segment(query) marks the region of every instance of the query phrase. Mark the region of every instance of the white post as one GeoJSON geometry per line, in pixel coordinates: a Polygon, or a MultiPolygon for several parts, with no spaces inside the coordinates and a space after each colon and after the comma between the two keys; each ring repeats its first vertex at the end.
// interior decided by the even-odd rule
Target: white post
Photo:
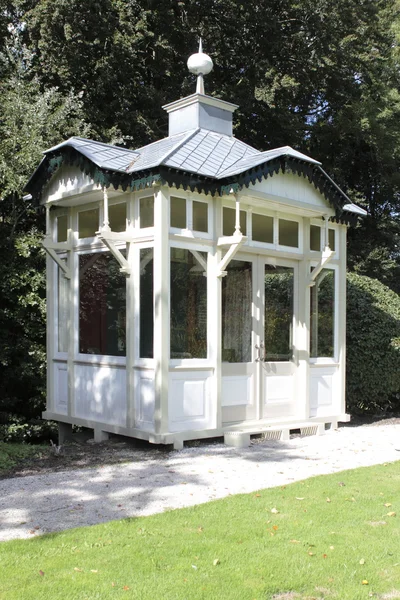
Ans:
{"type": "Polygon", "coordinates": [[[347,225],[340,225],[338,232],[339,241],[338,246],[339,255],[338,292],[339,298],[335,299],[335,311],[338,311],[338,338],[337,342],[338,346],[339,374],[338,372],[339,386],[338,384],[339,391],[338,395],[340,399],[337,405],[338,412],[343,415],[346,411],[346,321],[346,289],[347,285],[346,272],[347,250],[346,238],[347,238],[347,225]]]}
{"type": "MultiPolygon", "coordinates": [[[[218,275],[218,266],[222,257],[222,250],[215,246],[214,251],[208,253],[208,285],[207,304],[208,326],[208,339],[209,355],[214,370],[211,382],[211,408],[213,416],[213,426],[219,429],[222,427],[222,408],[221,404],[222,384],[222,358],[221,349],[222,345],[221,328],[221,321],[222,301],[221,297],[222,285],[221,279],[218,275]]],[[[222,233],[222,206],[218,199],[213,199],[214,227],[216,240],[222,233]]]]}
{"type": "MultiPolygon", "coordinates": [[[[310,415],[310,368],[309,339],[310,317],[310,290],[308,282],[310,266],[308,259],[304,259],[299,262],[298,271],[298,306],[296,318],[295,344],[297,354],[295,382],[297,408],[296,413],[299,419],[308,419],[310,415]]],[[[309,219],[304,219],[304,239],[309,240],[309,219]]]]}
{"type": "Polygon", "coordinates": [[[240,222],[240,202],[239,198],[237,194],[235,194],[235,210],[236,208],[235,217],[235,235],[240,235],[241,231],[240,222]]]}
{"type": "MultiPolygon", "coordinates": [[[[126,256],[131,275],[130,277],[126,277],[126,364],[127,418],[126,423],[128,428],[131,429],[135,427],[135,416],[136,412],[135,407],[134,372],[134,366],[136,346],[135,341],[135,326],[136,322],[135,315],[135,294],[139,294],[139,290],[135,286],[139,280],[134,274],[139,262],[135,248],[133,243],[127,243],[126,250],[126,256]],[[135,258],[137,259],[135,266],[135,258]]],[[[127,212],[127,221],[126,230],[133,234],[134,210],[134,194],[130,194],[126,204],[127,212]]]]}
{"type": "Polygon", "coordinates": [[[72,215],[68,216],[72,220],[72,224],[68,229],[68,242],[71,249],[70,253],[69,266],[71,277],[69,281],[69,306],[68,329],[68,416],[74,416],[75,412],[75,367],[74,363],[75,353],[75,348],[79,348],[79,266],[78,257],[73,250],[76,240],[77,220],[78,216],[76,211],[72,208],[72,215]]]}
{"type": "Polygon", "coordinates": [[[169,367],[169,330],[170,326],[169,311],[169,233],[168,222],[169,195],[164,188],[155,185],[154,190],[154,353],[155,375],[155,394],[154,425],[155,433],[164,433],[168,431],[168,389],[169,367]]]}
{"type": "Polygon", "coordinates": [[[106,186],[104,186],[103,191],[103,228],[109,230],[110,230],[109,218],[108,203],[108,194],[106,186]]]}

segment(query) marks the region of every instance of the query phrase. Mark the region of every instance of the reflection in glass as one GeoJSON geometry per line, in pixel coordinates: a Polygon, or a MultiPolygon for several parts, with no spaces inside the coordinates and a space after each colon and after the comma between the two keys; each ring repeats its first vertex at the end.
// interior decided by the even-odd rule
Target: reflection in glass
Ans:
{"type": "Polygon", "coordinates": [[[85,238],[94,237],[99,229],[99,208],[78,212],[78,227],[79,235],[78,233],[80,239],[85,238]]]}
{"type": "Polygon", "coordinates": [[[299,244],[298,238],[299,236],[299,223],[295,221],[292,221],[284,219],[279,219],[279,244],[285,246],[298,248],[299,244]]]}
{"type": "Polygon", "coordinates": [[[126,230],[126,203],[118,203],[120,204],[110,205],[108,210],[109,214],[109,222],[111,230],[117,232],[122,232],[126,230]]]}
{"type": "Polygon", "coordinates": [[[267,243],[273,243],[273,217],[271,217],[252,213],[252,239],[255,241],[267,243]]]}
{"type": "Polygon", "coordinates": [[[310,355],[312,358],[321,357],[334,357],[334,336],[335,294],[335,272],[331,269],[323,269],[319,274],[316,279],[315,285],[311,287],[311,313],[310,326],[311,330],[310,337],[311,342],[310,355]]]}
{"type": "Polygon", "coordinates": [[[252,263],[238,260],[232,260],[227,267],[227,274],[222,280],[222,361],[233,363],[251,362],[252,326],[252,263]]]}
{"type": "Polygon", "coordinates": [[[154,199],[153,195],[148,197],[142,198],[140,200],[140,228],[154,227],[154,199]]]}
{"type": "Polygon", "coordinates": [[[67,227],[68,219],[67,215],[62,215],[58,217],[57,218],[57,242],[63,242],[67,241],[67,227]]]}
{"type": "Polygon", "coordinates": [[[200,264],[195,255],[207,261],[207,254],[203,252],[193,253],[187,249],[172,248],[170,272],[171,281],[170,298],[170,345],[171,358],[207,358],[207,279],[204,275],[204,266],[200,264]]]}
{"type": "MultiPolygon", "coordinates": [[[[234,208],[223,207],[223,236],[232,236],[235,230],[236,216],[236,212],[234,208]]],[[[247,214],[245,210],[240,210],[240,225],[242,235],[247,235],[247,227],[246,218],[247,214]]]]}
{"type": "Polygon", "coordinates": [[[68,352],[68,325],[69,315],[68,290],[70,281],[64,277],[63,273],[59,267],[57,268],[58,278],[58,352],[68,352]]]}
{"type": "Polygon", "coordinates": [[[265,351],[265,361],[289,361],[292,357],[293,302],[294,280],[294,268],[288,267],[265,265],[265,351]]]}
{"type": "Polygon", "coordinates": [[[153,300],[153,248],[145,248],[140,250],[140,358],[153,358],[153,343],[154,323],[153,300]]]}
{"type": "Polygon", "coordinates": [[[201,232],[208,232],[208,204],[203,202],[193,201],[193,230],[201,232]]]}
{"type": "Polygon", "coordinates": [[[171,196],[170,201],[170,226],[175,228],[184,229],[186,228],[186,198],[175,197],[171,196]]]}
{"type": "Polygon", "coordinates": [[[329,228],[328,233],[329,246],[332,251],[335,251],[335,230],[329,228]]]}
{"type": "Polygon", "coordinates": [[[310,225],[310,250],[313,251],[320,251],[321,249],[321,227],[313,225],[310,225]]]}
{"type": "Polygon", "coordinates": [[[86,354],[98,354],[116,356],[125,356],[126,352],[126,279],[120,272],[120,267],[116,260],[107,252],[79,255],[79,352],[86,354]]]}

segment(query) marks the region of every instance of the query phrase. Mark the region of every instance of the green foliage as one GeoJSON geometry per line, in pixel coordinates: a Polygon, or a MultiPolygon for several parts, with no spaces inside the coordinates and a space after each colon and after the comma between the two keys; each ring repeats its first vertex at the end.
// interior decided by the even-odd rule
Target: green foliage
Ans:
{"type": "Polygon", "coordinates": [[[349,412],[377,413],[400,409],[400,297],[377,280],[350,273],[347,282],[347,380],[346,398],[349,412]]]}
{"type": "Polygon", "coordinates": [[[39,456],[43,448],[36,446],[31,446],[24,444],[11,444],[0,441],[0,474],[14,467],[25,459],[39,456]]]}
{"type": "MultiPolygon", "coordinates": [[[[290,485],[263,490],[255,494],[238,495],[201,505],[147,517],[134,518],[22,540],[1,543],[0,548],[0,585],[6,600],[49,598],[53,600],[99,599],[182,600],[285,600],[297,600],[335,598],[342,600],[365,600],[369,598],[396,598],[394,591],[399,589],[398,560],[400,549],[400,522],[394,515],[398,513],[399,463],[367,468],[317,477],[290,485]]],[[[67,480],[63,491],[69,491],[67,480]]]]}

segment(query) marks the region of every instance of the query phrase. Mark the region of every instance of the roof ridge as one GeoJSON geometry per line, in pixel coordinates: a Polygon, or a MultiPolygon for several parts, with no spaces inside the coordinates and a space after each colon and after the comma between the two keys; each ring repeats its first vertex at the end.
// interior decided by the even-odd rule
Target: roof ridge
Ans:
{"type": "Polygon", "coordinates": [[[190,140],[194,135],[200,131],[200,129],[198,128],[194,130],[191,130],[189,134],[186,136],[163,155],[159,161],[160,166],[164,161],[165,161],[184,144],[190,140]]]}
{"type": "Polygon", "coordinates": [[[72,136],[65,141],[49,149],[44,152],[45,154],[63,145],[66,145],[73,140],[77,140],[104,147],[109,148],[113,148],[121,151],[128,152],[133,152],[137,153],[137,151],[132,149],[126,148],[112,144],[107,143],[94,140],[87,138],[83,138],[79,136],[72,136]]]}

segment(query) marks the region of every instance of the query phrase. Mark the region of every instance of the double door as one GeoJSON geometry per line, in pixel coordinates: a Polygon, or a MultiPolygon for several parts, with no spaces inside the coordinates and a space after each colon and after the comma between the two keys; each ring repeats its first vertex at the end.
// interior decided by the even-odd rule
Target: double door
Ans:
{"type": "Polygon", "coordinates": [[[260,255],[248,257],[239,255],[228,264],[227,273],[222,282],[222,420],[224,424],[261,419],[279,420],[292,417],[296,413],[294,384],[295,374],[295,325],[297,317],[297,266],[295,261],[281,260],[260,255]]]}

